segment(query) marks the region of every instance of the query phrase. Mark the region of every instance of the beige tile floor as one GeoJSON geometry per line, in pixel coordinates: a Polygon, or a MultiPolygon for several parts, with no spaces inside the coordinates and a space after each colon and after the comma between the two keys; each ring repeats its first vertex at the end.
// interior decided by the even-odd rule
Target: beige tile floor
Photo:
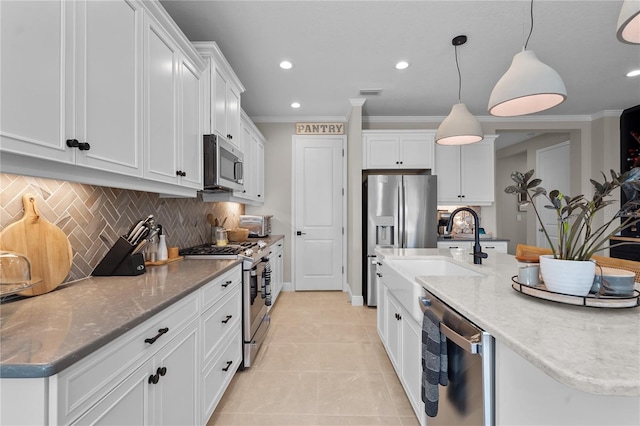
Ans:
{"type": "Polygon", "coordinates": [[[283,292],[270,312],[272,320],[267,338],[253,366],[236,374],[207,425],[419,425],[415,415],[388,358],[376,331],[376,310],[365,307],[352,307],[345,292],[283,292]]]}

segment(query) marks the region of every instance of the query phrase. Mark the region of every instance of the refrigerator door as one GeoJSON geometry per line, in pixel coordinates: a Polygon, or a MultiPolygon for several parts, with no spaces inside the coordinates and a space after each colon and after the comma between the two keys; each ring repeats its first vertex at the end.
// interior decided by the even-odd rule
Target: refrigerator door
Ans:
{"type": "Polygon", "coordinates": [[[399,237],[402,233],[400,229],[399,212],[402,204],[400,198],[401,194],[400,190],[402,181],[402,175],[370,175],[367,181],[367,257],[367,306],[377,306],[377,290],[376,263],[375,251],[376,247],[399,247],[399,237]]]}
{"type": "Polygon", "coordinates": [[[402,247],[407,248],[437,248],[437,176],[433,175],[404,175],[402,183],[401,196],[402,203],[401,216],[403,223],[400,228],[404,231],[400,238],[402,242],[402,247]]]}

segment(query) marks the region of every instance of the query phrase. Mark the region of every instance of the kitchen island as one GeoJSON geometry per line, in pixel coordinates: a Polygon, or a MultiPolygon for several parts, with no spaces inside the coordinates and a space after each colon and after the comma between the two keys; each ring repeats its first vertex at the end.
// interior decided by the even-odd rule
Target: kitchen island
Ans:
{"type": "MultiPolygon", "coordinates": [[[[513,256],[494,252],[480,265],[473,265],[471,259],[466,262],[455,262],[447,249],[383,249],[378,251],[381,261],[397,259],[423,259],[427,256],[442,258],[479,273],[477,276],[429,276],[429,270],[415,277],[404,273],[408,280],[413,280],[496,339],[495,376],[496,424],[640,424],[640,307],[623,309],[603,309],[568,305],[536,299],[516,292],[511,287],[511,277],[517,274],[517,265],[513,256]]],[[[416,298],[415,305],[407,307],[415,318],[422,315],[416,298]]]]}

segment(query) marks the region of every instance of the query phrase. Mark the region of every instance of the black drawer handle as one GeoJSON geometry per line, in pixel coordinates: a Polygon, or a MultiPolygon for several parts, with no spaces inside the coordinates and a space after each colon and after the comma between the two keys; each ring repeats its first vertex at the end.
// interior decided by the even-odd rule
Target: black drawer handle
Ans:
{"type": "Polygon", "coordinates": [[[156,374],[158,374],[160,376],[165,376],[167,371],[167,368],[165,367],[159,367],[157,370],[156,374]]]}
{"type": "Polygon", "coordinates": [[[170,328],[166,327],[158,330],[158,334],[152,338],[149,338],[145,339],[145,343],[153,344],[156,340],[164,334],[165,334],[170,330],[168,329],[170,328]]]}
{"type": "Polygon", "coordinates": [[[227,315],[225,320],[220,321],[225,324],[229,322],[229,321],[232,317],[232,315],[227,315]]]}
{"type": "Polygon", "coordinates": [[[150,384],[157,384],[159,380],[159,376],[158,374],[154,374],[149,377],[148,382],[150,384]]]}
{"type": "Polygon", "coordinates": [[[222,368],[222,371],[228,371],[233,362],[234,361],[227,361],[226,366],[227,367],[222,368]]]}
{"type": "Polygon", "coordinates": [[[377,272],[376,271],[376,275],[379,277],[383,277],[383,275],[381,273],[377,272]]]}
{"type": "Polygon", "coordinates": [[[231,280],[227,281],[223,284],[222,285],[223,288],[225,288],[231,284],[232,284],[232,282],[234,281],[231,280]]]}

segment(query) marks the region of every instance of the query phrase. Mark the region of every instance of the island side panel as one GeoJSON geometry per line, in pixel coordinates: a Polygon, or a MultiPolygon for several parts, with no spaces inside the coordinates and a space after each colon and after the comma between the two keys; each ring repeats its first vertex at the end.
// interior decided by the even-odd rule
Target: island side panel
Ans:
{"type": "Polygon", "coordinates": [[[590,394],[565,385],[553,379],[496,339],[495,357],[496,355],[496,426],[527,425],[535,426],[557,424],[593,426],[636,425],[640,424],[640,397],[630,396],[610,396],[590,394]]]}
{"type": "Polygon", "coordinates": [[[0,382],[0,424],[17,426],[26,425],[45,425],[49,423],[47,414],[48,410],[47,400],[48,378],[3,378],[0,382]]]}

